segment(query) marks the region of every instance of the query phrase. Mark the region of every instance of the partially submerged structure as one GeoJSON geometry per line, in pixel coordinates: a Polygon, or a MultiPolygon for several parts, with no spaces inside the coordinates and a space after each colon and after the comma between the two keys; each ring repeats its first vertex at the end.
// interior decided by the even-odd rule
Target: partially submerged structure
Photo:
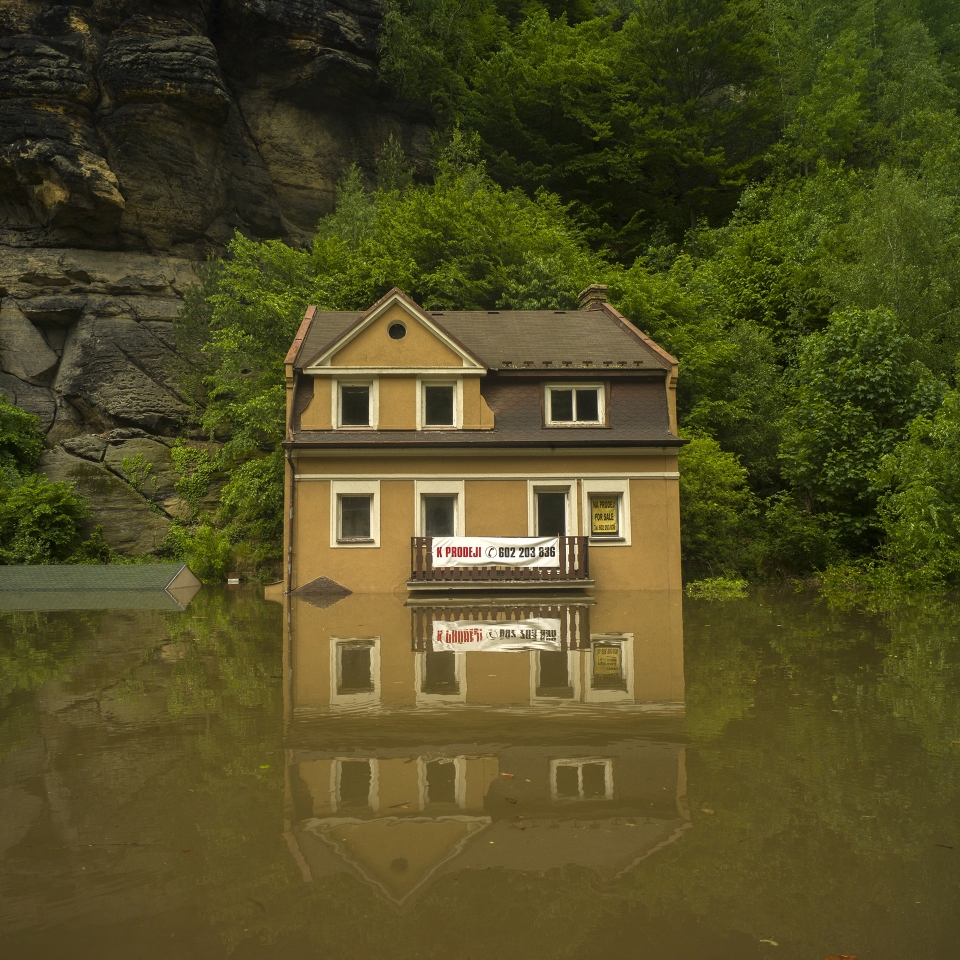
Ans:
{"type": "Polygon", "coordinates": [[[594,285],[583,292],[578,311],[426,311],[396,288],[364,312],[325,312],[309,308],[286,360],[287,405],[286,544],[285,586],[288,593],[322,578],[352,592],[458,589],[677,589],[680,585],[680,546],[676,411],[677,362],[607,302],[605,286],[594,285]],[[436,538],[474,538],[474,545],[449,547],[448,552],[498,550],[483,538],[551,538],[549,546],[515,548],[554,551],[549,562],[517,564],[505,547],[499,562],[439,564],[436,538]]]}
{"type": "Polygon", "coordinates": [[[154,609],[184,610],[199,590],[202,584],[185,564],[51,565],[0,566],[0,610],[154,609]]]}

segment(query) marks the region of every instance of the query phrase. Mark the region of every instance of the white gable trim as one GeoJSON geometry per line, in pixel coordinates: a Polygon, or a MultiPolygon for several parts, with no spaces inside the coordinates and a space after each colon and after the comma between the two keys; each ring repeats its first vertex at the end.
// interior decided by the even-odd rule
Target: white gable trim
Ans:
{"type": "Polygon", "coordinates": [[[395,293],[368,313],[364,320],[335,341],[319,356],[305,368],[305,372],[309,373],[332,367],[332,357],[340,350],[363,332],[388,310],[395,306],[399,306],[412,318],[424,326],[461,359],[464,369],[486,372],[486,368],[470,355],[427,315],[399,293],[395,293]]]}

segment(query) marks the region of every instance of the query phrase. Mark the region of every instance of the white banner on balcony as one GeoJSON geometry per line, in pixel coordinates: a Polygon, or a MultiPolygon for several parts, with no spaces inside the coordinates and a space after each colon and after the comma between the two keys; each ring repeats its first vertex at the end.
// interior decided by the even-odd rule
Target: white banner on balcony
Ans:
{"type": "Polygon", "coordinates": [[[533,650],[560,651],[560,619],[535,618],[526,620],[506,621],[433,621],[432,641],[433,651],[481,651],[520,652],[533,650]]]}
{"type": "Polygon", "coordinates": [[[528,537],[506,538],[482,537],[434,537],[432,541],[432,567],[468,567],[485,566],[536,567],[556,568],[560,566],[560,542],[558,537],[528,537]]]}

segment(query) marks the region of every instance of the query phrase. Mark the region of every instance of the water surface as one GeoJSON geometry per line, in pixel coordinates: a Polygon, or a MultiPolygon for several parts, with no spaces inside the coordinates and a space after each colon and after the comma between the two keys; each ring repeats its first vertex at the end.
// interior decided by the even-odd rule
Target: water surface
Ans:
{"type": "Polygon", "coordinates": [[[145,610],[0,613],[0,941],[10,957],[359,958],[821,958],[844,953],[866,958],[955,958],[960,930],[960,606],[950,602],[879,616],[833,611],[811,596],[768,592],[725,604],[695,603],[670,594],[597,595],[593,603],[486,601],[410,608],[394,597],[350,597],[335,603],[268,604],[254,589],[204,589],[182,613],[145,610]],[[518,624],[534,650],[450,652],[437,642],[437,624],[518,624]]]}

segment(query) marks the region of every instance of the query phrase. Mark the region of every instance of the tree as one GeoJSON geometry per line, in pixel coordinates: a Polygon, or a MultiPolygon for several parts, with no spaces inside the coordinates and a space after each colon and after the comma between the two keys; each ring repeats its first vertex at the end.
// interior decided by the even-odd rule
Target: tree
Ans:
{"type": "Polygon", "coordinates": [[[891,312],[878,307],[870,311],[850,309],[833,314],[825,331],[812,334],[803,342],[792,379],[792,403],[784,417],[784,437],[780,452],[784,477],[809,512],[834,514],[849,547],[861,552],[878,542],[876,470],[881,460],[905,437],[908,425],[920,413],[932,410],[938,401],[938,385],[925,367],[911,358],[913,344],[891,312]]]}

